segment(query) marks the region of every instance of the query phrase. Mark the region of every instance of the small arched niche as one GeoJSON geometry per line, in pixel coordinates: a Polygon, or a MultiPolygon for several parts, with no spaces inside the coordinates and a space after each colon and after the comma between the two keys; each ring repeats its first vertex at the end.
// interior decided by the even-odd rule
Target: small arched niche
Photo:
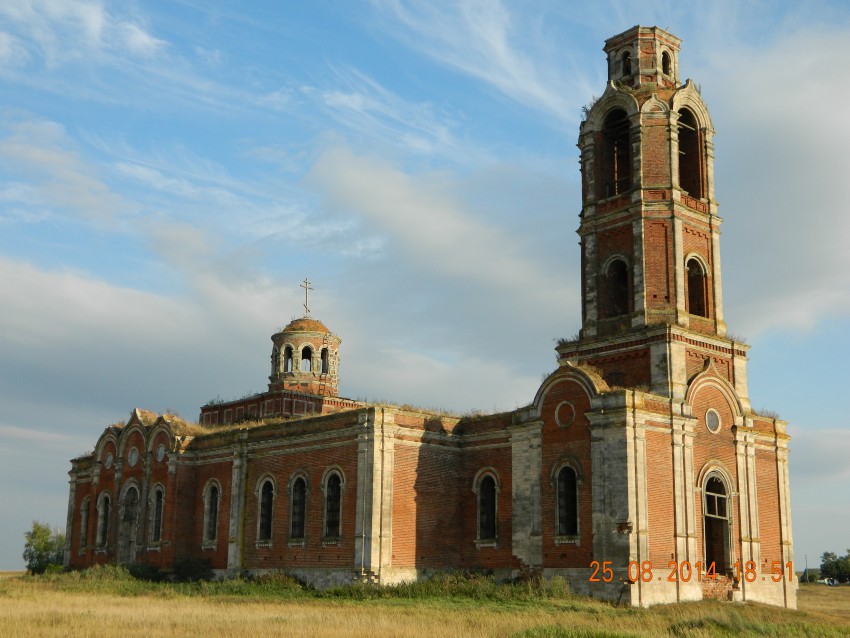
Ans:
{"type": "Polygon", "coordinates": [[[605,280],[606,292],[602,318],[610,318],[628,314],[631,310],[629,288],[629,268],[624,259],[617,257],[609,262],[605,271],[605,280]]]}
{"type": "Polygon", "coordinates": [[[705,270],[701,262],[697,259],[693,257],[688,259],[686,264],[687,276],[687,306],[686,310],[690,314],[704,317],[708,317],[707,308],[707,279],[705,270]]]}

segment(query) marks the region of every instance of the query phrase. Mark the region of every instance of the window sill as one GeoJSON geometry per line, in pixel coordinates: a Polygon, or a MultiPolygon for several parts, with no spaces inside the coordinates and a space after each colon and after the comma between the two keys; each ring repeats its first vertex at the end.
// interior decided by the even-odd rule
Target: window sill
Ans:
{"type": "Polygon", "coordinates": [[[306,543],[305,539],[301,538],[299,539],[293,539],[289,540],[288,545],[290,547],[303,547],[307,544],[306,543]]]}
{"type": "Polygon", "coordinates": [[[580,536],[555,536],[555,545],[571,545],[580,546],[580,536]]]}
{"type": "Polygon", "coordinates": [[[333,546],[337,546],[341,544],[341,538],[337,537],[335,538],[324,538],[322,541],[322,547],[333,546]]]}
{"type": "Polygon", "coordinates": [[[204,541],[201,546],[202,550],[209,551],[213,551],[217,550],[217,542],[215,541],[204,541]]]}
{"type": "Polygon", "coordinates": [[[497,539],[476,539],[475,544],[477,549],[486,548],[498,548],[498,543],[497,539]]]}
{"type": "Polygon", "coordinates": [[[154,543],[156,544],[151,544],[149,545],[145,548],[147,552],[160,552],[160,547],[161,547],[160,543],[154,543]]]}
{"type": "Polygon", "coordinates": [[[269,540],[265,540],[263,541],[256,541],[255,546],[257,548],[271,548],[273,543],[269,540]]]}
{"type": "Polygon", "coordinates": [[[108,550],[107,546],[102,546],[95,548],[95,554],[107,554],[108,550]]]}

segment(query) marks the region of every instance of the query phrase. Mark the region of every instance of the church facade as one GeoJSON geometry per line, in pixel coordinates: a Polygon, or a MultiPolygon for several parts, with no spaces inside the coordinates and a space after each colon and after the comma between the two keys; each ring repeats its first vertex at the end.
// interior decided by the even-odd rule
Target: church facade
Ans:
{"type": "Polygon", "coordinates": [[[747,346],[727,336],[723,315],[717,203],[714,198],[712,120],[695,84],[679,81],[679,39],[658,27],[634,27],[606,41],[608,83],[602,96],[588,108],[579,135],[583,192],[578,233],[581,239],[582,327],[576,339],[558,342],[559,362],[527,407],[506,413],[460,418],[396,406],[368,404],[338,397],[340,339],[314,317],[296,319],[274,335],[268,391],[239,400],[202,406],[198,424],[134,409],[128,421],[105,429],[91,455],[72,460],[65,562],[72,569],[108,562],[152,564],[166,569],[181,557],[205,557],[220,576],[281,570],[318,585],[358,581],[391,584],[450,570],[488,571],[501,578],[564,576],[574,591],[642,606],[715,597],[797,607],[791,529],[786,422],[753,412],[747,390],[747,346]]]}

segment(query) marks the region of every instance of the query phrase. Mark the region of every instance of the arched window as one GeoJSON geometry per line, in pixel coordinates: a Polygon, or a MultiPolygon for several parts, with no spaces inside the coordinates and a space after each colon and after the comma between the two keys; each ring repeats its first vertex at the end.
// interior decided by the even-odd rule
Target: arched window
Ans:
{"type": "Polygon", "coordinates": [[[329,373],[329,353],[328,348],[324,347],[321,351],[321,373],[325,374],[329,373]]]}
{"type": "Polygon", "coordinates": [[[85,497],[82,501],[80,509],[80,524],[79,547],[80,551],[86,549],[88,538],[88,526],[90,501],[89,497],[85,497]]]}
{"type": "Polygon", "coordinates": [[[288,373],[293,371],[293,350],[291,346],[287,345],[284,350],[284,372],[288,373]]]}
{"type": "Polygon", "coordinates": [[[273,349],[271,359],[271,372],[272,376],[277,376],[280,372],[280,351],[276,345],[273,349]]]}
{"type": "Polygon", "coordinates": [[[668,52],[664,51],[661,56],[662,68],[662,73],[669,76],[671,73],[671,60],[670,56],[668,52]]]}
{"type": "Polygon", "coordinates": [[[678,128],[679,150],[679,185],[690,196],[698,199],[704,197],[703,181],[701,137],[696,118],[690,110],[682,108],[679,112],[678,128]]]}
{"type": "Polygon", "coordinates": [[[621,60],[621,72],[622,76],[630,76],[632,73],[632,60],[630,51],[626,51],[622,53],[621,60]]]}
{"type": "Polygon", "coordinates": [[[313,352],[311,348],[308,346],[302,349],[301,353],[300,372],[312,372],[312,360],[313,352]]]}
{"type": "Polygon", "coordinates": [[[299,477],[292,483],[291,492],[290,531],[290,540],[303,540],[305,536],[306,504],[306,482],[303,477],[299,477]]]}
{"type": "Polygon", "coordinates": [[[108,544],[109,524],[111,512],[111,500],[109,495],[104,492],[99,498],[97,503],[98,515],[96,541],[97,547],[104,547],[108,544]]]}
{"type": "Polygon", "coordinates": [[[700,316],[707,317],[707,296],[706,275],[700,262],[697,259],[693,258],[686,263],[687,271],[687,312],[691,314],[700,316]]]}
{"type": "Polygon", "coordinates": [[[218,515],[220,496],[220,489],[218,485],[215,481],[211,481],[206,488],[204,498],[204,517],[203,540],[206,542],[214,542],[217,540],[218,520],[218,515]]]}
{"type": "Polygon", "coordinates": [[[565,466],[559,472],[557,476],[557,536],[578,536],[578,503],[577,478],[575,470],[571,467],[565,466]]]}
{"type": "Polygon", "coordinates": [[[703,491],[704,536],[705,564],[707,568],[713,563],[715,564],[715,572],[719,574],[727,570],[731,565],[730,543],[729,534],[731,528],[730,521],[730,509],[728,505],[728,492],[724,481],[718,474],[708,474],[703,491]]]}
{"type": "Polygon", "coordinates": [[[621,109],[615,109],[608,114],[603,124],[601,158],[601,197],[610,197],[625,192],[631,188],[632,180],[631,146],[629,131],[629,121],[626,113],[621,109]]]}
{"type": "Polygon", "coordinates": [[[328,476],[326,483],[325,496],[325,531],[324,535],[325,539],[332,540],[340,538],[341,534],[341,480],[340,475],[334,472],[328,476]]]}
{"type": "Polygon", "coordinates": [[[495,540],[497,536],[497,496],[496,483],[494,477],[490,475],[486,475],[481,479],[478,489],[478,541],[488,541],[495,540]]]}
{"type": "Polygon", "coordinates": [[[609,264],[606,271],[607,301],[603,318],[615,317],[628,314],[631,310],[629,287],[629,271],[626,262],[622,259],[614,259],[609,264]]]}
{"type": "Polygon", "coordinates": [[[139,508],[140,503],[139,492],[136,486],[131,484],[127,488],[119,502],[118,541],[118,564],[127,564],[135,562],[139,508]]]}
{"type": "Polygon", "coordinates": [[[151,498],[150,526],[149,535],[150,541],[154,543],[160,542],[163,516],[164,498],[164,492],[162,486],[156,486],[153,491],[151,498]]]}
{"type": "Polygon", "coordinates": [[[259,542],[271,541],[272,531],[272,522],[274,491],[274,487],[271,480],[265,480],[262,485],[260,491],[258,531],[257,537],[259,542]]]}

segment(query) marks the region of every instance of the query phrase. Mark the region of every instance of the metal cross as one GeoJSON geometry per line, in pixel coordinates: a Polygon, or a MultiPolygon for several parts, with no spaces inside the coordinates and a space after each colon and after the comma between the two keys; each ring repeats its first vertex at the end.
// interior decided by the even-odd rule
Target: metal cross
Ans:
{"type": "Polygon", "coordinates": [[[305,289],[305,301],[304,305],[305,313],[305,317],[309,317],[310,313],[309,308],[309,291],[314,290],[310,285],[311,282],[306,278],[299,286],[305,289]]]}

